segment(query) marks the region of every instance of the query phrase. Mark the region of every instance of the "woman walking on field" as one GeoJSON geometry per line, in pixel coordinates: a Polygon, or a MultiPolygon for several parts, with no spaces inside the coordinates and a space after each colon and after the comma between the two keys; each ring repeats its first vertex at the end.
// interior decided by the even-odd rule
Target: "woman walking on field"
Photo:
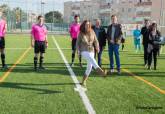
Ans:
{"type": "Polygon", "coordinates": [[[99,75],[103,75],[104,76],[106,75],[105,71],[102,70],[97,63],[94,57],[94,47],[96,50],[98,54],[99,50],[99,44],[95,34],[91,27],[91,22],[89,20],[85,20],[80,27],[80,33],[78,37],[76,45],[78,52],[79,54],[80,52],[82,56],[87,62],[87,67],[82,81],[82,85],[85,86],[86,86],[86,82],[88,77],[89,76],[92,69],[92,67],[94,67],[99,75]]]}

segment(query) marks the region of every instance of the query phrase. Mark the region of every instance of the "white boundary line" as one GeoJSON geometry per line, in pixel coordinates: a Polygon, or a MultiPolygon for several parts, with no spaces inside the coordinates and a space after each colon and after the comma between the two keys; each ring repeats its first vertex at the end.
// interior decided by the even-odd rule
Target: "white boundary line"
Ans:
{"type": "Polygon", "coordinates": [[[65,64],[69,72],[71,77],[74,82],[78,92],[79,92],[79,94],[83,102],[88,113],[89,114],[96,114],[95,110],[94,109],[89,100],[89,99],[86,94],[84,90],[79,83],[79,82],[75,74],[70,66],[63,53],[54,37],[53,35],[52,38],[54,42],[54,43],[56,46],[65,64]]]}

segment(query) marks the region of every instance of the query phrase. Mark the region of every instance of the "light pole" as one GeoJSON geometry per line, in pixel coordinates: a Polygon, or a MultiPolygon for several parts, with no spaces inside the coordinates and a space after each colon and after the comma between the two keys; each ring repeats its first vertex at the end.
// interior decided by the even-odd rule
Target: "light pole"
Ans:
{"type": "Polygon", "coordinates": [[[165,0],[162,0],[162,25],[165,26],[165,7],[163,7],[163,4],[165,4],[165,0]]]}
{"type": "Polygon", "coordinates": [[[52,18],[51,27],[51,31],[53,31],[54,25],[54,17],[55,7],[54,9],[55,4],[54,0],[52,0],[52,7],[53,5],[52,10],[52,18]]]}
{"type": "Polygon", "coordinates": [[[29,26],[29,19],[28,21],[29,17],[28,6],[28,0],[26,0],[26,14],[27,18],[26,16],[27,21],[26,21],[27,23],[26,27],[27,25],[27,29],[31,28],[29,26]]]}
{"type": "Polygon", "coordinates": [[[159,24],[162,25],[164,20],[163,19],[163,0],[161,0],[161,4],[160,2],[161,6],[160,11],[160,17],[159,24]]]}
{"type": "Polygon", "coordinates": [[[41,0],[41,15],[45,16],[44,15],[44,8],[45,2],[41,0]]]}

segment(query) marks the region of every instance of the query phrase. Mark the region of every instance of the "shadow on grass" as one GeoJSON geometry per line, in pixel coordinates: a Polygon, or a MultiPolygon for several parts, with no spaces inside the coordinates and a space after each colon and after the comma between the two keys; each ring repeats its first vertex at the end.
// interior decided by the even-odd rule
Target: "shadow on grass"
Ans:
{"type": "Polygon", "coordinates": [[[0,87],[3,88],[8,88],[12,89],[10,88],[14,89],[25,90],[30,90],[40,92],[37,94],[57,94],[64,93],[64,91],[59,91],[44,89],[42,89],[41,86],[45,86],[43,87],[48,86],[55,86],[70,85],[74,85],[74,83],[59,83],[45,84],[39,84],[25,83],[20,83],[6,82],[2,82],[4,83],[0,84],[0,87]],[[37,86],[39,87],[36,87],[37,86]]]}
{"type": "Polygon", "coordinates": [[[133,63],[135,64],[121,64],[121,66],[145,66],[142,64],[137,64],[133,63]]]}
{"type": "MultiPolygon", "coordinates": [[[[26,74],[27,72],[27,75],[22,75],[24,76],[28,76],[32,75],[28,73],[32,73],[33,77],[34,75],[37,76],[46,76],[50,74],[56,74],[52,76],[61,76],[61,75],[70,77],[69,71],[67,69],[64,63],[48,63],[44,64],[45,68],[46,68],[45,70],[41,70],[35,71],[34,70],[32,66],[33,66],[33,63],[27,63],[25,64],[18,64],[17,67],[12,70],[13,73],[22,73],[26,74]],[[37,75],[39,74],[44,74],[42,75],[37,75]]],[[[131,73],[133,73],[137,75],[137,76],[148,77],[165,77],[165,72],[159,71],[160,70],[156,71],[148,71],[143,69],[145,68],[135,68],[133,67],[129,68],[129,67],[127,68],[127,66],[131,66],[129,65],[136,66],[144,66],[141,64],[122,64],[123,68],[130,69],[133,69],[142,70],[142,72],[139,72],[135,71],[131,73]],[[124,66],[125,66],[126,66],[125,68],[124,66]]],[[[81,77],[83,76],[86,69],[86,64],[83,64],[83,68],[80,68],[78,63],[77,62],[73,68],[72,66],[72,68],[75,73],[77,77],[81,77]]],[[[92,70],[92,74],[91,72],[90,77],[102,77],[98,75],[97,74],[95,70],[94,70],[92,70]]],[[[123,77],[126,76],[124,77],[131,76],[127,73],[123,72],[118,76],[123,76],[123,77]]],[[[116,74],[118,73],[114,73],[113,75],[106,76],[109,77],[114,77],[119,75],[116,74]]],[[[106,67],[105,67],[104,68],[108,70],[110,69],[106,67]]],[[[108,64],[104,64],[103,66],[107,65],[108,64]]],[[[21,75],[16,75],[19,76],[23,76],[21,75]]],[[[6,71],[1,71],[4,72],[6,71]]]]}
{"type": "Polygon", "coordinates": [[[165,56],[159,56],[158,59],[164,59],[165,61],[165,56]]]}

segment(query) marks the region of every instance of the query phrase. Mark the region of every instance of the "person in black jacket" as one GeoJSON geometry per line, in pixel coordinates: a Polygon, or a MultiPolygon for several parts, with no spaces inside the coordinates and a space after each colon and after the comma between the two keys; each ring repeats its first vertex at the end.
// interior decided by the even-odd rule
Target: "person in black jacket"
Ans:
{"type": "Polygon", "coordinates": [[[102,62],[101,58],[103,50],[105,49],[106,43],[106,33],[104,28],[102,27],[101,26],[101,20],[97,19],[96,22],[96,24],[92,27],[96,35],[99,42],[99,46],[100,50],[99,50],[98,54],[96,54],[96,50],[95,53],[95,57],[97,55],[98,56],[98,64],[101,68],[102,62]]]}
{"type": "Polygon", "coordinates": [[[148,55],[147,51],[148,45],[148,38],[149,34],[148,36],[149,32],[149,27],[150,29],[149,25],[150,27],[150,23],[148,19],[145,19],[144,22],[144,27],[142,27],[141,32],[141,33],[143,37],[142,43],[144,48],[144,63],[145,67],[147,67],[148,55]]]}
{"type": "Polygon", "coordinates": [[[160,46],[157,42],[161,41],[160,40],[161,34],[157,29],[157,24],[156,23],[152,23],[151,28],[149,29],[151,29],[149,33],[148,46],[147,51],[148,49],[148,69],[151,70],[152,58],[154,58],[154,70],[156,70],[157,64],[157,57],[160,47],[160,46]]]}
{"type": "Polygon", "coordinates": [[[116,64],[117,68],[117,71],[119,75],[121,74],[120,69],[121,65],[120,67],[120,60],[119,51],[119,47],[121,42],[121,38],[123,37],[122,27],[121,24],[118,23],[118,20],[116,15],[113,15],[111,16],[112,24],[108,26],[107,34],[108,46],[109,55],[110,63],[110,73],[111,75],[114,71],[114,61],[113,57],[114,59],[113,55],[115,55],[116,64]]]}

